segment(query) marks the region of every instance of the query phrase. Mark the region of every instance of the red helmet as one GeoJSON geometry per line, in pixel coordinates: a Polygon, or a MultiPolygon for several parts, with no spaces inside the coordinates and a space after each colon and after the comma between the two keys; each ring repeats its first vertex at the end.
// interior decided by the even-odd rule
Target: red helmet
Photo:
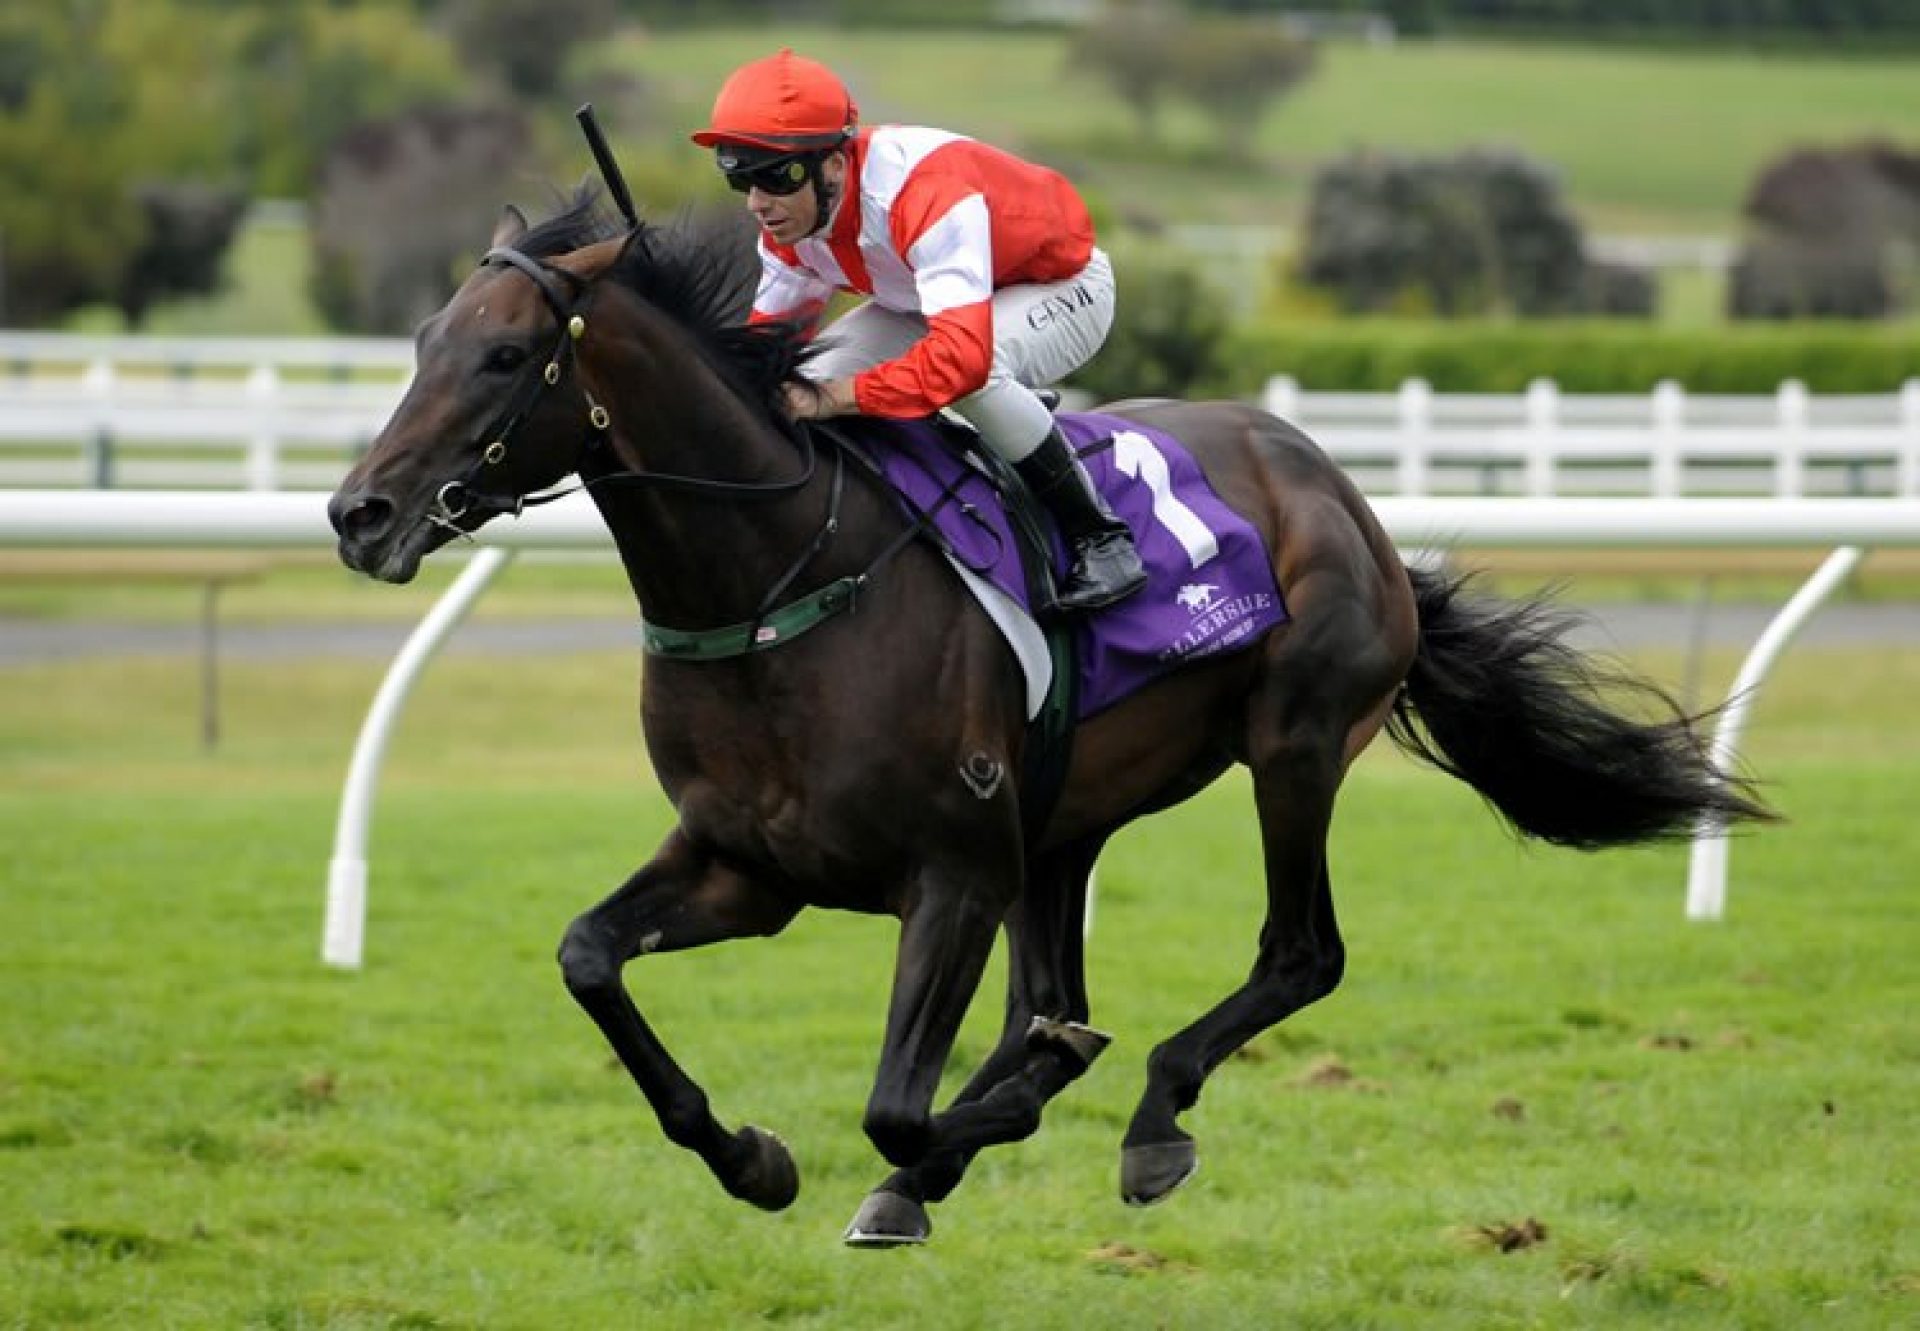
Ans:
{"type": "Polygon", "coordinates": [[[857,128],[858,108],[840,79],[824,65],[782,48],[777,54],[741,66],[725,81],[715,101],[710,126],[691,135],[693,141],[705,148],[731,142],[790,152],[831,149],[852,136],[857,128]]]}

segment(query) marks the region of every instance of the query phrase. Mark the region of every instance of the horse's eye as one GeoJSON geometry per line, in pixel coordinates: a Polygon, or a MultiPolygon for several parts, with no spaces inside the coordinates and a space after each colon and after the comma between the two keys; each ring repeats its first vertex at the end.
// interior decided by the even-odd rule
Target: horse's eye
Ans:
{"type": "Polygon", "coordinates": [[[488,354],[483,367],[487,372],[510,372],[519,368],[526,360],[527,354],[524,348],[513,345],[502,345],[494,348],[488,354]]]}

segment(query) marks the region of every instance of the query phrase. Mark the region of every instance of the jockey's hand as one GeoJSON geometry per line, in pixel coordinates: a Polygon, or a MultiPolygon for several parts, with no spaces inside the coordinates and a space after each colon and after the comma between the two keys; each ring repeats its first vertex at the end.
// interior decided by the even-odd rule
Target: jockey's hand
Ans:
{"type": "Polygon", "coordinates": [[[797,380],[788,383],[784,389],[785,407],[790,418],[797,420],[818,419],[857,412],[851,380],[832,380],[821,382],[797,380]]]}

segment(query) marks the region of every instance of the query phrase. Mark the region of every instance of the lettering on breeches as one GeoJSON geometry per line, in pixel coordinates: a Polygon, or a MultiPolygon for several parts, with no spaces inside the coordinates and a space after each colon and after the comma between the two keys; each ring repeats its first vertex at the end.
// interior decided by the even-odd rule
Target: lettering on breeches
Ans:
{"type": "Polygon", "coordinates": [[[1083,282],[1067,290],[1064,294],[1046,296],[1037,304],[1028,310],[1026,320],[1030,328],[1039,331],[1094,305],[1093,294],[1083,282]]]}

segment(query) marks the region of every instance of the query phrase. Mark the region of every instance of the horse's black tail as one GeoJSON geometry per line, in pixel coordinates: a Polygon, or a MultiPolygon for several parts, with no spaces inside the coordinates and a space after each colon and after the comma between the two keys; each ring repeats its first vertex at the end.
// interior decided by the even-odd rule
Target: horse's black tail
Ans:
{"type": "Polygon", "coordinates": [[[1421,624],[1417,655],[1387,728],[1400,747],[1470,784],[1522,833],[1551,842],[1587,849],[1688,836],[1704,816],[1723,824],[1777,818],[1757,798],[1748,780],[1716,769],[1696,727],[1700,718],[1689,716],[1658,686],[1585,656],[1561,640],[1578,618],[1540,598],[1511,602],[1463,594],[1468,580],[1410,569],[1421,624]]]}

